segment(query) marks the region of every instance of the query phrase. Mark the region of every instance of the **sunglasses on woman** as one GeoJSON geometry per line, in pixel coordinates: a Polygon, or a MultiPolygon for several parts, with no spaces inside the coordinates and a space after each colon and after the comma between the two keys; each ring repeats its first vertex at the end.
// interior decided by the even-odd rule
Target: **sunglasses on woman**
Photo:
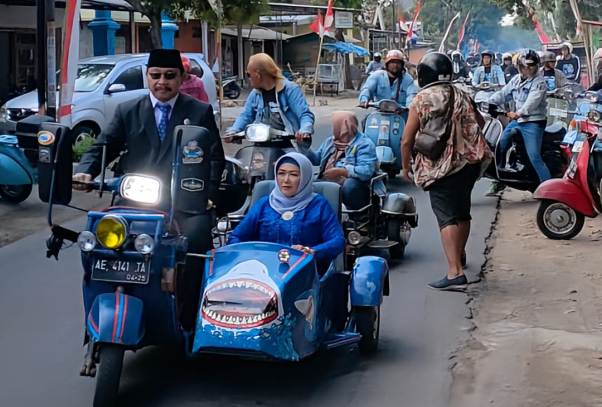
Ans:
{"type": "Polygon", "coordinates": [[[172,80],[176,78],[177,74],[176,72],[172,71],[168,71],[166,72],[155,72],[149,73],[149,75],[153,80],[157,80],[161,78],[162,75],[166,80],[172,80]]]}

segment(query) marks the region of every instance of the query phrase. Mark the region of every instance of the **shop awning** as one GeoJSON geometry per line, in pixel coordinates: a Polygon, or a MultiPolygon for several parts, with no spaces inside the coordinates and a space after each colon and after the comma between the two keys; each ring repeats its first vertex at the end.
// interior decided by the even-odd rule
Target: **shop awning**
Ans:
{"type": "Polygon", "coordinates": [[[364,48],[347,42],[337,41],[338,42],[324,44],[323,47],[327,50],[334,52],[340,53],[347,54],[353,53],[361,57],[370,55],[368,50],[364,48]]]}

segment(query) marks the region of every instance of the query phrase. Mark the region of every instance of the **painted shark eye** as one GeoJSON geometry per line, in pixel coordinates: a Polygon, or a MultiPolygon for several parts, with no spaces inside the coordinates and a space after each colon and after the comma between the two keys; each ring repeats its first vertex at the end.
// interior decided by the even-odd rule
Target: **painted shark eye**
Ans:
{"type": "Polygon", "coordinates": [[[275,291],[265,283],[250,279],[231,279],[218,283],[207,290],[203,299],[201,310],[204,319],[213,325],[233,329],[248,329],[265,325],[275,320],[278,316],[278,297],[275,291]]]}

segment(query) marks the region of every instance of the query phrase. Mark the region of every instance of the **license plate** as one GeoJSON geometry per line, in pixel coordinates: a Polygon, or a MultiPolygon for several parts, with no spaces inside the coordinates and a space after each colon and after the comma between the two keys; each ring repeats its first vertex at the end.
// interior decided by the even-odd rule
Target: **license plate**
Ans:
{"type": "Polygon", "coordinates": [[[94,259],[92,270],[92,279],[101,281],[116,282],[139,284],[148,284],[150,273],[150,262],[115,259],[94,259]]]}
{"type": "Polygon", "coordinates": [[[563,118],[567,118],[568,116],[568,115],[567,111],[560,109],[554,108],[550,108],[549,111],[549,115],[563,118]]]}
{"type": "Polygon", "coordinates": [[[584,142],[582,141],[576,141],[572,148],[572,152],[577,153],[581,152],[581,151],[583,147],[584,142]]]}

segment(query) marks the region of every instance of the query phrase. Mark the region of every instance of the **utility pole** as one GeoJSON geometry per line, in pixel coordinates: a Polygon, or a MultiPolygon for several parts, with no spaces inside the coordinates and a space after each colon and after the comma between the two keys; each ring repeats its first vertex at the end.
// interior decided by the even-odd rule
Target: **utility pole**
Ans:
{"type": "Polygon", "coordinates": [[[46,0],[37,0],[36,31],[37,70],[37,76],[38,108],[39,114],[46,114],[46,91],[47,87],[46,78],[47,65],[46,50],[47,33],[45,24],[46,18],[46,0]]]}
{"type": "Polygon", "coordinates": [[[56,58],[55,17],[55,7],[54,0],[37,0],[37,16],[36,20],[37,30],[36,44],[37,48],[37,79],[38,101],[38,113],[47,115],[56,118],[56,58]]]}

